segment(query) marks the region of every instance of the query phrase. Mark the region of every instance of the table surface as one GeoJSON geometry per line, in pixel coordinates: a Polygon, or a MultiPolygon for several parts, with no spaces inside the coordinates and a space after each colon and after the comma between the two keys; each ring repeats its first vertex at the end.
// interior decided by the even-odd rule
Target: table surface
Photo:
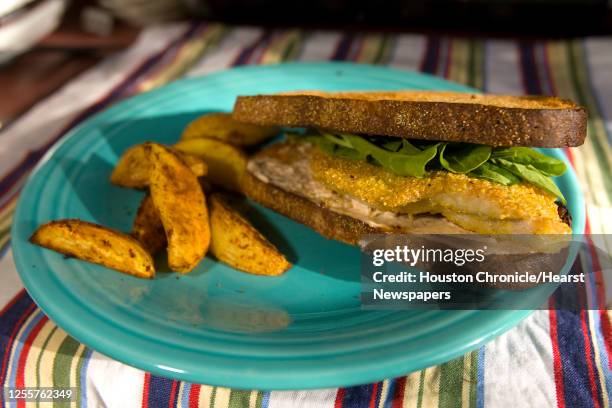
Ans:
{"type": "MultiPolygon", "coordinates": [[[[158,87],[180,77],[202,75],[241,64],[266,64],[292,60],[309,61],[342,60],[385,65],[430,73],[491,93],[556,95],[574,100],[587,107],[590,117],[588,139],[584,146],[566,151],[580,179],[587,203],[588,233],[605,234],[612,230],[610,137],[612,130],[612,38],[524,41],[405,34],[347,33],[330,31],[266,30],[255,27],[232,27],[203,23],[177,23],[147,28],[129,48],[104,58],[46,97],[0,132],[0,383],[4,386],[72,386],[78,389],[77,405],[122,407],[141,406],[342,406],[443,407],[466,406],[608,407],[612,393],[612,330],[609,298],[612,283],[598,273],[585,284],[586,295],[598,310],[575,312],[564,310],[537,311],[512,330],[478,350],[450,362],[401,377],[355,387],[322,390],[273,392],[229,389],[175,381],[146,373],[108,358],[76,342],[42,313],[23,289],[15,270],[9,239],[12,212],[26,176],[51,144],[82,120],[121,99],[158,87]]],[[[582,261],[588,269],[602,261],[596,254],[587,254],[582,261]]]]}

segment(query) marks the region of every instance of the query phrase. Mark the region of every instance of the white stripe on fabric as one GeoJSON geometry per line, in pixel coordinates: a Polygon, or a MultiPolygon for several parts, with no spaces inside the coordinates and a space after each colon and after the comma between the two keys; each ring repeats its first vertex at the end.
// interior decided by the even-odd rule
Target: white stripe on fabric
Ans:
{"type": "Polygon", "coordinates": [[[0,258],[0,280],[2,283],[0,286],[0,309],[2,309],[10,300],[14,298],[23,287],[20,279],[17,273],[13,259],[12,249],[8,249],[4,256],[0,258]]]}
{"type": "Polygon", "coordinates": [[[334,406],[337,389],[325,389],[301,391],[274,391],[270,393],[268,408],[302,407],[307,408],[314,407],[319,408],[332,407],[334,406]]]}
{"type": "Polygon", "coordinates": [[[505,408],[511,400],[512,405],[518,407],[527,406],[542,407],[555,406],[555,389],[552,350],[549,331],[549,316],[547,310],[538,310],[519,324],[516,328],[504,334],[486,346],[486,354],[491,357],[485,360],[485,373],[484,384],[485,402],[484,406],[490,408],[505,408]]]}
{"type": "Polygon", "coordinates": [[[419,70],[421,61],[425,50],[426,42],[425,36],[409,34],[402,34],[397,36],[389,65],[393,67],[410,70],[417,71],[419,70]]]}
{"type": "Polygon", "coordinates": [[[486,92],[493,93],[515,95],[519,95],[523,94],[520,73],[518,48],[516,42],[503,40],[489,40],[486,45],[485,77],[487,82],[485,85],[486,92]]]}
{"type": "Polygon", "coordinates": [[[320,31],[315,31],[306,35],[300,59],[302,61],[325,61],[330,59],[335,51],[341,36],[338,32],[320,31]]]}
{"type": "Polygon", "coordinates": [[[140,407],[142,400],[142,393],[145,373],[143,371],[115,361],[97,352],[93,352],[87,368],[87,403],[88,407],[105,407],[109,408],[140,407]]]}
{"type": "Polygon", "coordinates": [[[208,75],[210,73],[228,68],[234,62],[238,55],[244,48],[247,45],[251,43],[261,35],[263,30],[259,28],[247,27],[240,27],[238,28],[233,28],[221,41],[217,47],[204,55],[187,73],[187,77],[208,75]]]}

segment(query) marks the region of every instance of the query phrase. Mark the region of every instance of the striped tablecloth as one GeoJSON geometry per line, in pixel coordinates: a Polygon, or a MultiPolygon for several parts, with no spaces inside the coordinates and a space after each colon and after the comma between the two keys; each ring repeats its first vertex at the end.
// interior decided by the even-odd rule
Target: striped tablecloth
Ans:
{"type": "MultiPolygon", "coordinates": [[[[181,382],[158,377],[112,360],[78,343],[47,318],[23,289],[14,267],[9,237],[13,209],[27,174],[50,146],[76,124],[121,99],[151,89],[181,77],[203,75],[236,65],[277,63],[283,61],[343,60],[386,65],[438,75],[488,92],[512,94],[550,94],[573,99],[589,109],[590,119],[586,145],[566,151],[579,177],[588,205],[587,229],[592,233],[610,233],[612,229],[611,193],[612,75],[612,39],[591,38],[566,41],[516,41],[395,34],[352,34],[328,31],[266,30],[250,27],[229,27],[200,23],[182,23],[146,29],[134,45],[77,77],[54,94],[44,99],[0,135],[0,384],[6,386],[78,386],[78,405],[96,407],[176,406],[263,407],[297,406],[376,407],[486,406],[495,407],[609,407],[612,390],[612,337],[610,304],[605,301],[606,283],[602,279],[587,282],[587,294],[600,310],[577,312],[539,310],[513,329],[479,350],[447,363],[401,377],[350,388],[281,392],[245,391],[181,382]]],[[[583,261],[587,266],[599,261],[591,256],[583,261]]],[[[606,282],[609,294],[612,282],[606,282]]]]}

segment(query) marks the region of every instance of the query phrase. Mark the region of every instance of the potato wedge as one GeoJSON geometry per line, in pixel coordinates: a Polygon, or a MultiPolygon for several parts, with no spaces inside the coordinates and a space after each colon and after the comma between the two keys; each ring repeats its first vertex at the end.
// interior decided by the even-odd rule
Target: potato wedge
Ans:
{"type": "Polygon", "coordinates": [[[181,140],[185,140],[197,138],[208,138],[217,139],[236,146],[252,146],[258,144],[275,136],[280,132],[278,127],[260,126],[236,121],[230,113],[212,113],[203,115],[189,123],[182,133],[181,140]]]}
{"type": "Polygon", "coordinates": [[[135,238],[118,231],[92,223],[75,219],[64,219],[50,222],[39,227],[30,238],[30,242],[57,252],[103,266],[141,278],[153,278],[155,274],[155,269],[152,257],[135,238]]]}
{"type": "Polygon", "coordinates": [[[150,144],[150,160],[153,165],[150,177],[150,192],[153,203],[157,210],[166,234],[168,245],[168,265],[172,270],[183,273],[192,271],[208,251],[210,240],[210,231],[208,213],[204,195],[197,178],[181,159],[170,148],[157,144],[150,144]]]}
{"type": "Polygon", "coordinates": [[[139,241],[151,255],[155,255],[159,251],[166,246],[167,241],[163,225],[149,192],[143,198],[140,204],[132,227],[132,231],[131,235],[139,241]]]}
{"type": "Polygon", "coordinates": [[[215,193],[210,196],[210,215],[212,239],[211,244],[211,253],[219,260],[239,270],[252,274],[260,275],[277,276],[283,274],[292,266],[280,252],[258,231],[243,217],[234,209],[222,195],[215,193]]]}
{"type": "Polygon", "coordinates": [[[246,169],[247,157],[243,151],[231,145],[217,140],[200,138],[181,141],[176,144],[175,148],[183,152],[198,156],[206,162],[208,166],[208,179],[211,183],[232,191],[240,192],[242,177],[246,169]]]}
{"type": "MultiPolygon", "coordinates": [[[[148,152],[151,142],[148,142],[131,147],[124,152],[111,175],[111,183],[124,187],[141,189],[146,188],[149,184],[149,177],[151,169],[151,165],[148,159],[148,152]]],[[[207,164],[199,157],[181,152],[178,152],[179,156],[189,167],[196,176],[203,176],[207,174],[207,164]]]]}

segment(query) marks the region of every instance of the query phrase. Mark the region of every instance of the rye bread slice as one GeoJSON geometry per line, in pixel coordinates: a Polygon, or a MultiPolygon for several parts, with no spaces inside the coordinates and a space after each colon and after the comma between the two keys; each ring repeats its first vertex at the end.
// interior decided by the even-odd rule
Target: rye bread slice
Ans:
{"type": "Polygon", "coordinates": [[[570,101],[554,97],[530,96],[482,95],[450,92],[420,91],[327,93],[316,91],[301,91],[272,95],[238,96],[234,108],[233,115],[236,120],[253,124],[295,127],[315,127],[351,133],[402,137],[427,140],[476,143],[497,146],[564,147],[582,145],[586,136],[587,111],[570,101]]]}

